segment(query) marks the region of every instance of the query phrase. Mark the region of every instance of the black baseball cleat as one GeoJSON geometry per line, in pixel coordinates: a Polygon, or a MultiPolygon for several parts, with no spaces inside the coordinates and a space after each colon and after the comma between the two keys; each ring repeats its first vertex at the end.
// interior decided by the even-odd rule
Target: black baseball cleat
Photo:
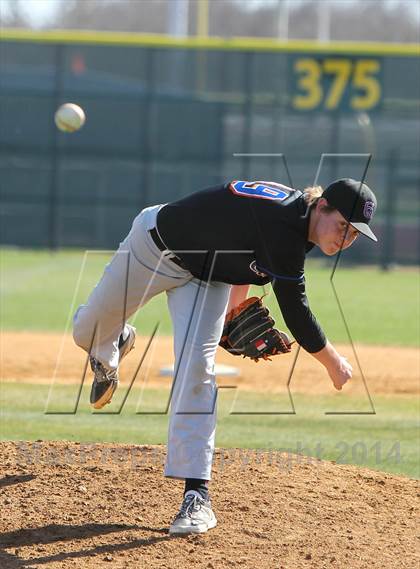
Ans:
{"type": "MultiPolygon", "coordinates": [[[[92,385],[90,396],[90,402],[94,409],[100,409],[108,403],[110,403],[113,395],[118,386],[118,368],[114,369],[108,369],[100,362],[92,356],[89,357],[91,369],[94,373],[94,379],[92,385]]],[[[125,341],[121,342],[119,347],[120,353],[119,362],[133,349],[135,341],[135,328],[128,325],[129,327],[129,334],[125,341]]]]}
{"type": "Polygon", "coordinates": [[[94,373],[94,379],[92,385],[90,396],[90,404],[96,409],[100,409],[106,404],[111,402],[112,397],[118,385],[118,369],[111,370],[107,368],[92,356],[90,358],[90,364],[91,368],[94,373]]]}

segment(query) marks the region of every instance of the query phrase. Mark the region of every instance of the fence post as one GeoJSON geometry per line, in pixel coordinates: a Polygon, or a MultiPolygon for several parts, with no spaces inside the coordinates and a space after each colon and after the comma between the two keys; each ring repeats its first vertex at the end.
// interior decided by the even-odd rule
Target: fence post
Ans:
{"type": "Polygon", "coordinates": [[[331,181],[336,180],[338,176],[341,159],[340,154],[340,136],[341,118],[340,111],[341,110],[337,109],[332,112],[331,116],[332,124],[331,136],[330,140],[331,148],[330,152],[334,155],[329,158],[331,158],[330,173],[330,177],[331,181]]]}
{"type": "MultiPolygon", "coordinates": [[[[250,51],[245,54],[245,68],[246,66],[245,75],[245,102],[243,107],[243,111],[245,116],[244,139],[244,148],[243,152],[250,155],[252,147],[252,131],[253,113],[252,90],[252,74],[254,58],[254,53],[250,51]]],[[[249,180],[252,174],[251,167],[251,157],[245,155],[243,165],[243,175],[245,180],[249,180]]]]}
{"type": "Polygon", "coordinates": [[[63,54],[64,46],[57,43],[55,55],[55,76],[53,96],[53,107],[51,115],[52,140],[51,157],[51,172],[49,198],[48,235],[48,245],[50,250],[56,250],[58,247],[58,183],[59,159],[59,150],[58,146],[59,140],[59,135],[53,118],[56,110],[61,102],[62,92],[63,54]]]}
{"type": "Polygon", "coordinates": [[[380,263],[382,270],[389,270],[393,260],[394,252],[394,239],[395,219],[396,203],[397,197],[396,184],[397,170],[399,158],[398,153],[395,149],[390,151],[388,155],[385,193],[384,214],[384,220],[383,243],[381,259],[381,263],[380,263]]]}
{"type": "Polygon", "coordinates": [[[154,110],[157,103],[156,96],[156,75],[155,71],[157,50],[153,47],[148,49],[147,56],[147,88],[145,98],[146,116],[146,120],[144,125],[146,141],[144,153],[140,160],[143,164],[143,184],[139,191],[139,208],[140,210],[150,204],[148,200],[152,197],[154,198],[152,189],[153,185],[153,166],[155,157],[153,153],[153,130],[155,118],[155,114],[154,110]]]}

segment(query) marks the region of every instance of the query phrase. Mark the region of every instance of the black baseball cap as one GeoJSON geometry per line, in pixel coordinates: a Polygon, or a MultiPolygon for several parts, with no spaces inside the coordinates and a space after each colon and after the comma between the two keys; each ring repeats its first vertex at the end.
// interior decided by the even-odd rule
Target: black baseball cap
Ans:
{"type": "Polygon", "coordinates": [[[356,229],[361,233],[376,242],[377,238],[368,225],[372,219],[377,206],[377,201],[375,196],[371,189],[365,184],[350,178],[345,178],[334,181],[323,192],[322,197],[326,199],[331,206],[337,209],[346,220],[356,229]]]}

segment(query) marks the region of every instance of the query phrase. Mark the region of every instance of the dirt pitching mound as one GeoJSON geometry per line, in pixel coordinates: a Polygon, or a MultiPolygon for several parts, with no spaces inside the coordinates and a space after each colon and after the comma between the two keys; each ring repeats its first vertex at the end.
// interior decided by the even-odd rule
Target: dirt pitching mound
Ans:
{"type": "Polygon", "coordinates": [[[165,447],[87,444],[46,443],[1,443],[0,490],[1,515],[0,564],[1,569],[46,568],[96,568],[100,567],[164,569],[186,567],[217,569],[227,567],[292,569],[309,568],[413,568],[420,562],[415,553],[416,517],[419,513],[418,484],[412,479],[322,461],[302,462],[285,455],[265,453],[256,455],[252,451],[218,450],[215,456],[212,490],[213,507],[218,518],[218,526],[205,535],[180,538],[168,536],[167,528],[180,503],[182,482],[164,479],[162,472],[165,447]]]}

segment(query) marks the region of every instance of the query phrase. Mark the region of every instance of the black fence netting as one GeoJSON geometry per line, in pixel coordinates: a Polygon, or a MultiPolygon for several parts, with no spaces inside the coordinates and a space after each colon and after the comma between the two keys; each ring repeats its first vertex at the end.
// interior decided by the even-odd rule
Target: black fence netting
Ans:
{"type": "Polygon", "coordinates": [[[135,215],[145,206],[170,201],[213,184],[233,179],[274,180],[300,188],[317,183],[324,186],[337,177],[362,178],[371,154],[366,180],[378,196],[379,206],[374,225],[380,239],[379,247],[369,247],[362,239],[345,256],[351,261],[377,263],[418,263],[420,256],[419,220],[420,204],[420,105],[419,54],[411,53],[385,53],[326,49],[240,49],[147,45],[110,45],[97,43],[24,41],[0,40],[0,156],[1,242],[3,246],[115,248],[128,230],[135,215]],[[79,103],[88,117],[84,129],[70,135],[58,132],[53,121],[56,107],[66,101],[79,103]]]}

